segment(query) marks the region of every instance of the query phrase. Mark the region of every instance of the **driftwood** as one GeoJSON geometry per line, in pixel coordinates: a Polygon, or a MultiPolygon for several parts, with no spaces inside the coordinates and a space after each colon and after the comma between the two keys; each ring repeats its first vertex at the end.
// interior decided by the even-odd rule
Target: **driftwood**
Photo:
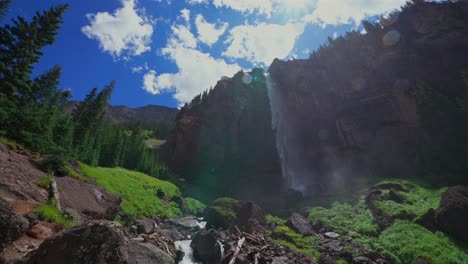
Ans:
{"type": "Polygon", "coordinates": [[[52,175],[52,180],[50,184],[49,197],[55,201],[55,205],[58,210],[61,211],[60,197],[59,194],[58,188],[53,176],[52,175]]]}
{"type": "Polygon", "coordinates": [[[244,244],[245,240],[245,237],[243,237],[239,239],[236,249],[229,263],[230,264],[234,264],[236,259],[239,254],[243,244],[244,244]]]}

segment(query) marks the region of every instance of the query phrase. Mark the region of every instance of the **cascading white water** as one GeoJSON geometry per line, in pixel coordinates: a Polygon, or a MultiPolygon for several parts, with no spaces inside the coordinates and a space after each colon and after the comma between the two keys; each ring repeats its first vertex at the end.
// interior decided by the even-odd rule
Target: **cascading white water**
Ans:
{"type": "Polygon", "coordinates": [[[299,166],[293,166],[299,159],[299,157],[294,157],[298,154],[295,153],[293,144],[289,139],[289,126],[287,118],[288,114],[288,109],[286,103],[288,98],[283,98],[279,88],[271,77],[269,73],[265,75],[272,117],[272,127],[275,133],[276,139],[276,146],[281,165],[282,172],[282,176],[288,188],[294,189],[304,193],[306,188],[298,174],[302,171],[298,171],[299,166]]]}

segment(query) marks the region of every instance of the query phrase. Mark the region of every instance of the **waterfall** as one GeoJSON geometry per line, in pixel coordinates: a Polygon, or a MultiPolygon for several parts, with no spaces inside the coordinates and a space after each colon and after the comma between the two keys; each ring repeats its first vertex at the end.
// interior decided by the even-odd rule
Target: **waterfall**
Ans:
{"type": "Polygon", "coordinates": [[[297,170],[301,166],[297,166],[299,159],[298,154],[289,134],[291,129],[288,118],[287,95],[282,94],[279,88],[268,72],[265,77],[267,86],[272,118],[272,128],[275,134],[276,140],[276,146],[280,161],[282,173],[282,176],[286,184],[286,187],[292,189],[297,190],[303,193],[306,191],[306,186],[300,176],[301,170],[297,170]]]}

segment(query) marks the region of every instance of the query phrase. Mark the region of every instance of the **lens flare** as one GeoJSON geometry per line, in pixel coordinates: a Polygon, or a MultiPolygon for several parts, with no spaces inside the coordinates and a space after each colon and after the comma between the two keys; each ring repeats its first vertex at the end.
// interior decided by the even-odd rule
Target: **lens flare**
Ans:
{"type": "Polygon", "coordinates": [[[252,74],[247,73],[246,72],[242,78],[243,83],[247,85],[251,84],[253,79],[251,75],[252,74]]]}
{"type": "Polygon", "coordinates": [[[390,30],[383,36],[382,41],[384,45],[390,47],[395,45],[398,44],[401,38],[401,35],[399,31],[397,30],[390,30]]]}

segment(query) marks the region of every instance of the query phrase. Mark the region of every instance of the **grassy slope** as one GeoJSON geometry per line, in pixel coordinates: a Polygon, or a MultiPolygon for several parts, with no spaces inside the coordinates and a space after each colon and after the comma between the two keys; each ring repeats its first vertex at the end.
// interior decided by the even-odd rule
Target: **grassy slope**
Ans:
{"type": "MultiPolygon", "coordinates": [[[[345,236],[351,235],[354,240],[382,254],[391,261],[395,263],[415,263],[418,258],[423,258],[432,263],[449,263],[457,264],[468,263],[468,256],[465,246],[455,242],[448,236],[440,232],[432,232],[408,220],[396,220],[394,224],[380,233],[372,215],[364,203],[364,196],[363,194],[356,205],[335,202],[330,208],[316,207],[309,209],[309,221],[320,219],[324,226],[345,236]]],[[[410,203],[398,204],[392,201],[384,201],[377,205],[388,215],[397,215],[403,211],[411,214],[415,220],[430,208],[437,208],[442,194],[447,188],[437,189],[426,188],[413,182],[398,180],[387,180],[387,182],[399,183],[408,188],[410,192],[396,192],[410,203]]],[[[279,240],[278,242],[299,251],[305,252],[317,258],[313,249],[311,241],[303,241],[303,237],[284,227],[284,220],[269,215],[266,220],[280,224],[276,231],[281,231],[293,238],[298,246],[293,245],[289,242],[279,240]]]]}
{"type": "Polygon", "coordinates": [[[123,212],[135,217],[149,216],[172,217],[182,216],[182,213],[178,205],[174,202],[168,202],[173,196],[180,196],[180,190],[174,184],[151,177],[145,174],[120,168],[110,168],[90,167],[82,164],[81,168],[82,172],[95,180],[100,185],[112,192],[122,197],[121,207],[123,212]],[[163,192],[168,201],[166,202],[158,197],[158,192],[163,192]]]}

